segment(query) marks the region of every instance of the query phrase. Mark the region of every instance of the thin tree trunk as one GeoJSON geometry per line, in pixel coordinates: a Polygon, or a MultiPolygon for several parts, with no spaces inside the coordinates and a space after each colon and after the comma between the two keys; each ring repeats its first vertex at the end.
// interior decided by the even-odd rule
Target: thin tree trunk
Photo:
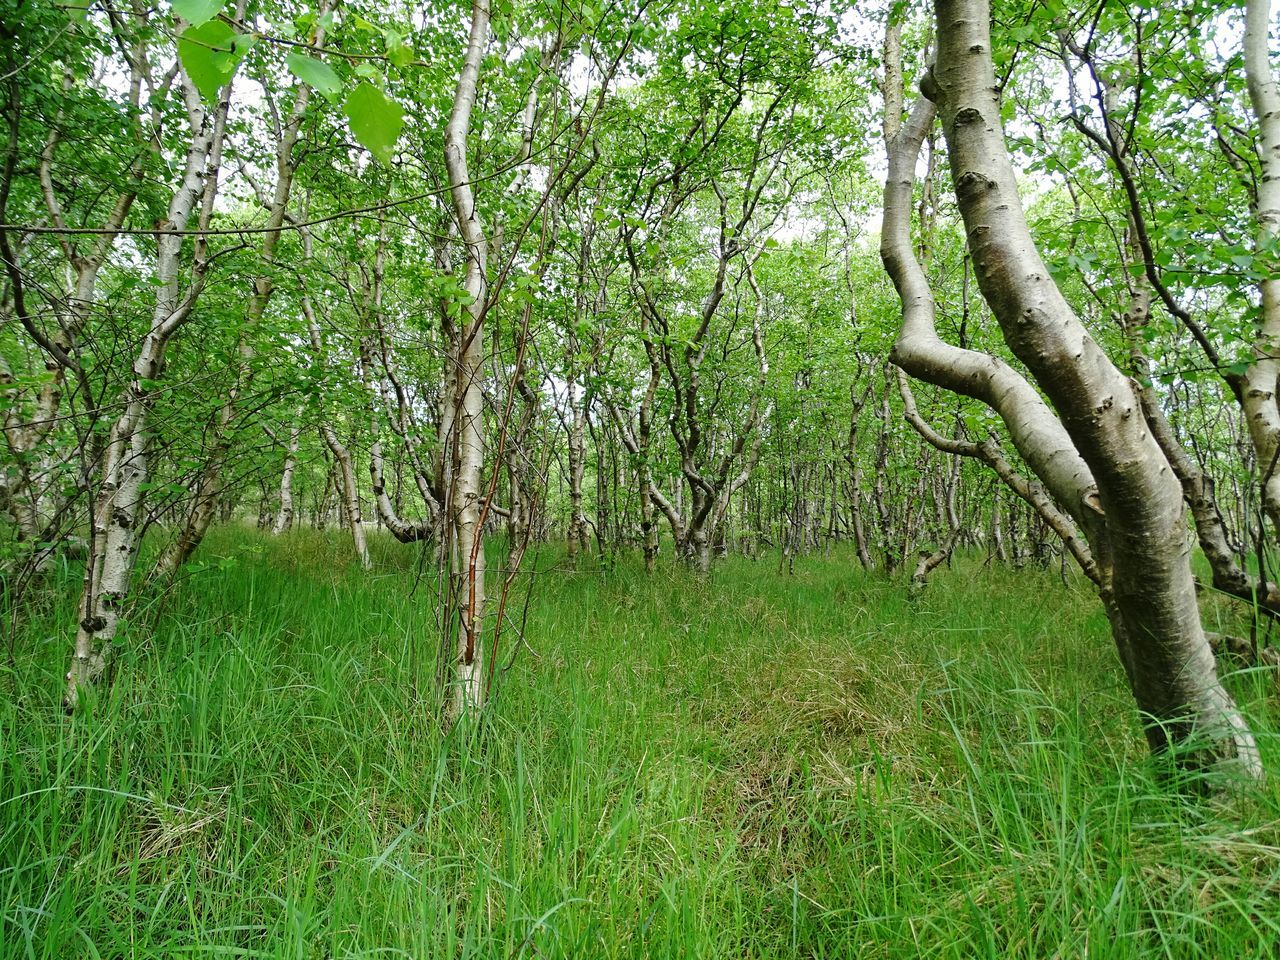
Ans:
{"type": "Polygon", "coordinates": [[[454,472],[449,506],[452,531],[453,614],[449,619],[458,626],[449,713],[452,720],[481,709],[484,701],[483,636],[485,593],[485,562],[481,504],[484,451],[483,397],[484,323],[487,293],[486,270],[487,241],[477,208],[468,168],[467,151],[471,113],[476,99],[479,73],[487,42],[490,10],[488,0],[473,0],[468,44],[444,137],[444,150],[453,210],[465,251],[465,274],[463,286],[470,298],[458,336],[454,365],[456,372],[452,457],[454,472]]]}
{"type": "MultiPolygon", "coordinates": [[[[1258,283],[1261,298],[1259,332],[1254,347],[1254,359],[1245,373],[1242,401],[1262,477],[1262,501],[1274,535],[1280,535],[1280,407],[1276,386],[1280,378],[1280,279],[1270,275],[1258,283]]],[[[1245,73],[1250,101],[1258,123],[1258,152],[1262,175],[1257,180],[1257,245],[1264,251],[1280,237],[1280,91],[1270,60],[1271,0],[1247,0],[1243,46],[1245,73]]]]}
{"type": "Polygon", "coordinates": [[[279,508],[272,531],[273,535],[280,535],[290,528],[294,515],[293,482],[301,433],[301,410],[299,410],[295,418],[285,456],[279,491],[279,508]]]}

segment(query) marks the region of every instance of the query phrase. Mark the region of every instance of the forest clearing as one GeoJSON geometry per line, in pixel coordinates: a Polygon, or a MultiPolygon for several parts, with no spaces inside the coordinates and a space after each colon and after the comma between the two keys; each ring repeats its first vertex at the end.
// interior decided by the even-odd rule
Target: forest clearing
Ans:
{"type": "Polygon", "coordinates": [[[446,4],[257,0],[0,0],[0,609],[6,640],[0,691],[0,957],[1263,957],[1280,944],[1280,643],[1280,29],[1270,0],[1198,0],[1175,6],[1107,0],[874,0],[468,0],[446,4]]]}

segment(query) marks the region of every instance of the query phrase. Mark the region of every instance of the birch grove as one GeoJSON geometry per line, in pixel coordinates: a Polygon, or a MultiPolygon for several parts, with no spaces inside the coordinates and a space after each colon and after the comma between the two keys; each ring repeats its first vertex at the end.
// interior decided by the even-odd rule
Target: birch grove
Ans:
{"type": "Polygon", "coordinates": [[[632,561],[655,579],[683,566],[708,585],[728,555],[776,560],[776,575],[799,583],[806,556],[831,555],[895,584],[917,605],[955,563],[1046,567],[1098,598],[1151,750],[1191,770],[1223,766],[1260,776],[1259,741],[1224,649],[1256,670],[1276,660],[1267,640],[1280,611],[1280,359],[1280,96],[1274,59],[1275,12],[1266,0],[1195,15],[1198,33],[1168,11],[942,0],[918,9],[888,3],[840,13],[811,2],[728,10],[690,3],[468,5],[460,10],[359,4],[265,7],[184,0],[170,6],[38,5],[25,25],[5,29],[0,100],[5,142],[0,200],[0,570],[13,610],[79,583],[62,703],[70,711],[111,679],[115,651],[151,642],[133,633],[184,579],[228,558],[204,545],[247,524],[283,541],[308,527],[324,531],[337,560],[378,577],[391,565],[413,565],[434,632],[415,628],[416,699],[430,702],[444,724],[470,728],[521,653],[538,576],[605,577],[632,561]]]}

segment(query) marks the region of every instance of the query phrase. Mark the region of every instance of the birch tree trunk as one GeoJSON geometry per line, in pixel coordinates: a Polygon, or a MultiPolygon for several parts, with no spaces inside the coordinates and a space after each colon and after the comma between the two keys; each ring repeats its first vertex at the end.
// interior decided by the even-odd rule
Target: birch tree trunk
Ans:
{"type": "Polygon", "coordinates": [[[120,411],[111,426],[100,467],[91,518],[91,540],[72,658],[66,678],[65,709],[75,710],[82,688],[92,684],[108,666],[121,614],[130,589],[138,549],[147,477],[147,419],[156,383],[162,375],[165,353],[172,336],[189,318],[203,284],[208,265],[205,237],[197,237],[190,278],[184,288],[181,271],[186,229],[197,209],[196,230],[206,230],[213,208],[229,110],[230,84],[225,88],[213,111],[207,111],[191,79],[183,71],[180,76],[191,133],[180,184],[170,199],[165,220],[157,226],[155,271],[156,295],[150,326],[132,366],[132,375],[114,406],[120,411]]]}
{"type": "Polygon", "coordinates": [[[301,432],[300,422],[303,411],[299,410],[296,415],[294,424],[291,430],[282,472],[279,491],[279,509],[271,532],[277,536],[288,530],[292,523],[294,512],[294,505],[292,489],[301,432]]]}
{"type": "Polygon", "coordinates": [[[362,568],[370,569],[372,564],[364,528],[355,468],[349,448],[342,442],[333,426],[326,422],[321,425],[320,433],[335,462],[334,484],[338,494],[342,518],[351,534],[355,551],[362,568]]]}
{"type": "Polygon", "coordinates": [[[575,326],[568,331],[565,343],[567,404],[568,408],[567,445],[570,512],[567,534],[567,549],[570,562],[576,562],[579,554],[587,551],[587,525],[584,507],[583,485],[586,462],[586,446],[587,386],[579,383],[578,340],[577,330],[585,317],[587,306],[587,267],[590,260],[593,235],[593,229],[589,225],[584,227],[578,256],[577,289],[575,293],[575,326]]]}
{"type": "MultiPolygon", "coordinates": [[[[1095,86],[1096,113],[1100,115],[1099,129],[1092,126],[1072,96],[1072,123],[1109,158],[1126,189],[1129,207],[1122,249],[1131,275],[1126,278],[1129,297],[1121,322],[1127,341],[1136,390],[1152,433],[1181,484],[1202,551],[1209,564],[1214,587],[1280,619],[1280,585],[1250,572],[1236,557],[1227,518],[1217,498],[1213,476],[1189,455],[1165,414],[1155,388],[1143,334],[1150,318],[1154,295],[1159,291],[1166,306],[1202,344],[1210,363],[1221,369],[1221,360],[1205,339],[1204,333],[1165,288],[1155,289],[1150,239],[1131,163],[1132,142],[1125,124],[1119,118],[1121,85],[1099,65],[1092,45],[1082,45],[1064,33],[1065,47],[1087,70],[1095,86]]],[[[1224,381],[1243,409],[1255,460],[1262,464],[1261,494],[1266,514],[1275,516],[1275,503],[1266,504],[1274,485],[1270,467],[1275,457],[1279,425],[1274,387],[1276,372],[1274,342],[1280,321],[1268,325],[1264,316],[1260,337],[1253,343],[1257,362],[1243,375],[1221,370],[1224,381]]],[[[1270,161],[1264,150],[1263,164],[1275,164],[1277,136],[1275,113],[1280,107],[1266,53],[1268,10],[1253,10],[1253,21],[1246,19],[1246,75],[1253,80],[1254,110],[1261,118],[1272,112],[1274,118],[1263,126],[1263,139],[1271,137],[1270,161]]],[[[1267,176],[1258,194],[1259,247],[1268,244],[1266,224],[1277,219],[1263,212],[1263,203],[1275,203],[1273,180],[1280,175],[1278,168],[1267,176]]],[[[1262,299],[1265,308],[1269,281],[1263,281],[1262,299]]]]}
{"type": "Polygon", "coordinates": [[[568,385],[569,392],[570,422],[568,445],[570,508],[570,518],[567,535],[569,559],[576,562],[578,554],[587,552],[587,525],[584,508],[583,483],[585,472],[586,449],[585,438],[585,391],[572,378],[568,385]],[[583,395],[581,400],[577,394],[581,388],[583,395]]]}
{"type": "Polygon", "coordinates": [[[368,303],[370,314],[367,333],[361,344],[360,367],[362,382],[369,399],[371,431],[369,471],[377,518],[399,542],[409,543],[429,540],[436,533],[442,513],[439,491],[432,488],[432,479],[421,455],[408,397],[395,371],[383,308],[383,300],[387,239],[385,225],[378,237],[373,259],[371,276],[363,273],[363,286],[354,292],[362,303],[368,303]],[[387,411],[393,430],[401,440],[427,513],[424,519],[412,523],[401,516],[399,480],[403,459],[396,461],[397,489],[395,499],[387,494],[384,455],[381,442],[379,401],[387,411]],[[381,373],[374,369],[375,353],[381,373]]]}
{"type": "Polygon", "coordinates": [[[484,450],[482,389],[487,281],[486,273],[487,239],[477,209],[468,166],[467,149],[471,114],[476,98],[480,66],[487,44],[490,11],[488,0],[473,0],[467,48],[444,137],[444,154],[453,210],[465,254],[464,289],[469,298],[458,333],[453,366],[456,372],[455,400],[451,427],[453,472],[449,503],[452,546],[451,559],[452,580],[450,622],[457,630],[449,714],[452,721],[478,710],[484,703],[482,635],[485,597],[485,561],[481,509],[484,450]]]}
{"type": "MultiPolygon", "coordinates": [[[[357,557],[365,570],[372,566],[362,520],[356,475],[350,451],[342,441],[333,425],[327,418],[320,423],[319,432],[334,461],[333,484],[337,496],[341,518],[350,532],[357,557]]],[[[325,357],[325,349],[320,325],[312,299],[304,286],[301,303],[312,347],[318,360],[323,364],[325,357]]],[[[304,229],[302,233],[305,257],[309,260],[313,252],[310,234],[304,229]]]]}
{"type": "MultiPolygon", "coordinates": [[[[1262,502],[1274,535],[1280,537],[1280,398],[1276,394],[1280,375],[1280,279],[1270,276],[1259,283],[1261,302],[1259,333],[1254,345],[1254,357],[1244,376],[1242,404],[1262,475],[1262,502]]],[[[1271,23],[1271,0],[1247,0],[1243,47],[1245,74],[1250,101],[1258,123],[1258,152],[1262,175],[1257,182],[1257,247],[1264,250],[1280,236],[1280,90],[1270,63],[1269,38],[1271,23]]]]}
{"type": "Polygon", "coordinates": [[[1182,766],[1201,768],[1226,760],[1250,777],[1262,774],[1256,743],[1234,703],[1221,684],[1201,625],[1192,573],[1181,487],[1150,431],[1130,382],[1091,338],[1050,277],[1030,236],[1005,144],[992,59],[988,0],[936,0],[938,52],[923,89],[938,105],[956,195],[979,285],[997,320],[1005,340],[1052,402],[1051,412],[1033,387],[996,358],[947,345],[936,336],[929,282],[909,246],[910,189],[920,142],[932,124],[931,111],[919,103],[903,131],[887,131],[894,145],[886,197],[882,254],[904,305],[904,325],[894,352],[895,361],[913,375],[984,400],[1002,416],[1023,458],[1086,533],[1100,572],[1100,595],[1153,752],[1171,752],[1182,766]]]}
{"type": "Polygon", "coordinates": [[[850,390],[851,409],[849,430],[845,450],[844,458],[848,466],[848,492],[847,496],[856,551],[859,561],[865,570],[874,569],[874,563],[871,558],[864,522],[861,483],[861,470],[858,459],[858,439],[861,413],[866,402],[867,392],[859,393],[856,385],[851,385],[850,390]]]}

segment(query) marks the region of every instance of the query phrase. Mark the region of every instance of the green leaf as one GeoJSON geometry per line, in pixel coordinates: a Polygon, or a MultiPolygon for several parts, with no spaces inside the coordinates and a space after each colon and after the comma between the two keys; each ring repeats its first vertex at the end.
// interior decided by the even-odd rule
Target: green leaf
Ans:
{"type": "Polygon", "coordinates": [[[341,90],[341,82],[337,74],[328,64],[296,51],[286,56],[286,66],[300,80],[327,97],[336,96],[341,90]]]}
{"type": "Polygon", "coordinates": [[[84,21],[87,16],[87,12],[93,0],[69,0],[64,5],[69,19],[74,23],[78,23],[84,21]]]}
{"type": "Polygon", "coordinates": [[[187,21],[193,26],[199,26],[213,19],[222,9],[225,0],[172,0],[172,8],[174,15],[187,21]]]}
{"type": "Polygon", "coordinates": [[[256,45],[258,40],[257,34],[249,33],[237,33],[232,41],[232,54],[238,66],[256,45]]]}
{"type": "Polygon", "coordinates": [[[414,52],[411,47],[403,43],[398,43],[387,48],[386,55],[389,61],[397,67],[402,69],[410,65],[414,59],[414,52]]]}
{"type": "Polygon", "coordinates": [[[350,128],[355,138],[381,162],[389,165],[397,141],[403,126],[403,110],[397,102],[388,98],[370,83],[363,82],[348,95],[342,109],[348,119],[350,128]]]}
{"type": "Polygon", "coordinates": [[[202,96],[209,101],[215,101],[221,89],[230,81],[243,57],[252,45],[252,40],[242,43],[238,34],[224,21],[212,20],[199,26],[188,28],[178,39],[178,53],[182,66],[202,96]]]}

